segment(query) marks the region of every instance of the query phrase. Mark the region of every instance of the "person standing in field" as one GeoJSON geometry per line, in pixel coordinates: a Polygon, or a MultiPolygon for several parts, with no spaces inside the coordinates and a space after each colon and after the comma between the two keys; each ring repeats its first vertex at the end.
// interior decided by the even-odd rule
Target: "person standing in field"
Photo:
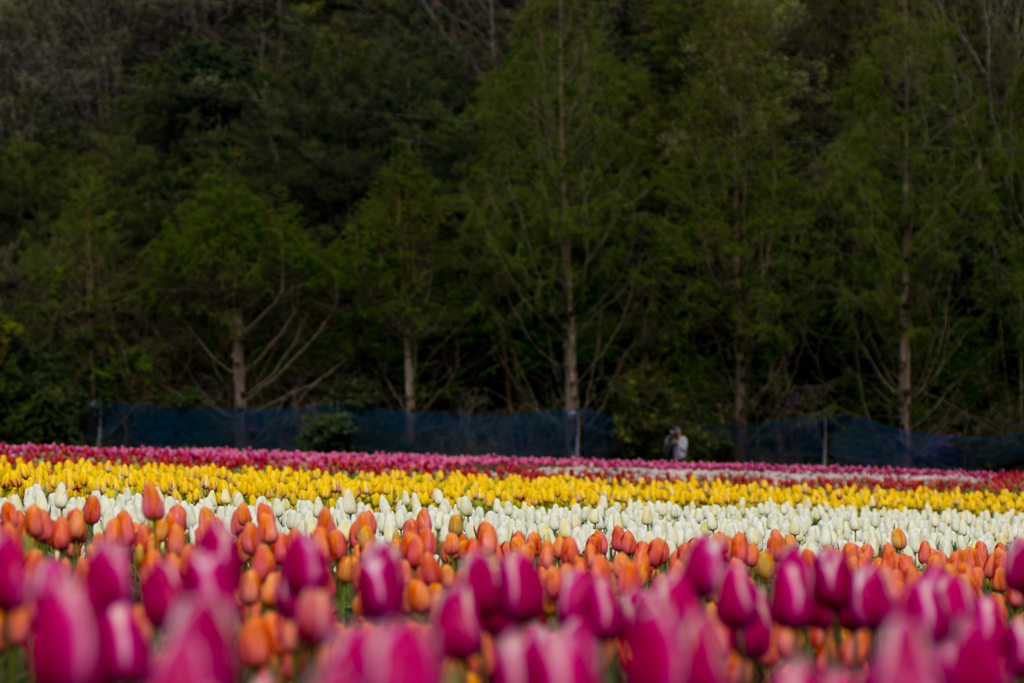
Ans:
{"type": "Polygon", "coordinates": [[[676,461],[685,461],[687,457],[688,441],[687,437],[683,433],[681,427],[676,426],[670,430],[664,441],[666,448],[666,459],[676,461]]]}

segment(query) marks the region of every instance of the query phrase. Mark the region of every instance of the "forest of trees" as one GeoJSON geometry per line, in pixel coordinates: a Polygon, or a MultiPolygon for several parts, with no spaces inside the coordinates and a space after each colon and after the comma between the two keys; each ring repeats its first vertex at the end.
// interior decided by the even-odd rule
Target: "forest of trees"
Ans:
{"type": "Polygon", "coordinates": [[[1024,149],[1024,0],[370,0],[0,0],[0,439],[81,439],[80,420],[95,400],[122,400],[185,407],[276,407],[325,403],[460,413],[587,409],[613,415],[627,455],[651,456],[671,424],[744,424],[813,413],[854,414],[907,430],[985,435],[1024,429],[1024,149]]]}

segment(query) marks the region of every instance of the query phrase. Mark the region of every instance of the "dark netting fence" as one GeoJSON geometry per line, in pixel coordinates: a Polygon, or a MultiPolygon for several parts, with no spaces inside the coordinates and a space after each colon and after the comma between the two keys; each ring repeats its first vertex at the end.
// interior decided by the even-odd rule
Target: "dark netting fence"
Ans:
{"type": "Polygon", "coordinates": [[[359,451],[422,452],[457,454],[484,454],[564,456],[579,453],[588,457],[611,458],[621,455],[610,416],[590,411],[570,412],[560,411],[510,415],[415,413],[375,409],[363,410],[329,406],[253,410],[185,409],[114,402],[103,404],[102,418],[97,410],[89,427],[90,442],[99,435],[104,445],[217,446],[290,449],[302,429],[304,416],[343,410],[351,414],[356,431],[352,437],[352,448],[359,451]]]}
{"type": "MultiPolygon", "coordinates": [[[[590,411],[506,415],[415,413],[374,409],[360,410],[330,406],[290,409],[238,410],[186,409],[113,402],[94,412],[89,428],[90,442],[100,437],[104,445],[225,446],[290,449],[302,428],[303,416],[345,410],[351,414],[356,431],[352,438],[352,449],[363,451],[418,452],[555,456],[618,457],[622,454],[610,416],[590,411]]],[[[1024,432],[991,437],[956,437],[903,432],[865,419],[848,416],[808,416],[755,425],[688,428],[691,455],[718,460],[744,460],[788,464],[830,463],[848,465],[885,465],[934,468],[1006,469],[1024,466],[1024,432]]]]}

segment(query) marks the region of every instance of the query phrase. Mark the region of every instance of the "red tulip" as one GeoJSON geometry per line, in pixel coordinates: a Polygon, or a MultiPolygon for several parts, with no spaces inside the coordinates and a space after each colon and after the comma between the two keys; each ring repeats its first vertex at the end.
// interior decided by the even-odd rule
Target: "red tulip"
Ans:
{"type": "Polygon", "coordinates": [[[36,683],[92,683],[97,676],[99,660],[99,641],[95,616],[86,593],[73,581],[65,581],[46,592],[39,600],[33,626],[33,634],[31,651],[36,683]]]}
{"type": "Polygon", "coordinates": [[[479,650],[481,641],[482,629],[478,615],[476,601],[472,592],[468,587],[463,586],[452,591],[443,598],[437,611],[435,620],[443,639],[445,655],[452,657],[465,658],[479,650]]]}
{"type": "Polygon", "coordinates": [[[88,577],[88,589],[90,600],[99,614],[112,602],[123,599],[130,599],[132,594],[131,575],[131,561],[127,550],[118,545],[104,544],[90,561],[88,577]]]}
{"type": "Polygon", "coordinates": [[[107,681],[115,681],[144,678],[148,671],[148,650],[133,616],[131,603],[126,600],[119,600],[110,604],[99,617],[99,655],[101,677],[107,681]]]}
{"type": "Polygon", "coordinates": [[[371,617],[380,617],[400,611],[402,605],[403,581],[400,561],[396,552],[391,545],[373,544],[361,555],[361,567],[359,581],[359,589],[364,613],[371,617]]]}

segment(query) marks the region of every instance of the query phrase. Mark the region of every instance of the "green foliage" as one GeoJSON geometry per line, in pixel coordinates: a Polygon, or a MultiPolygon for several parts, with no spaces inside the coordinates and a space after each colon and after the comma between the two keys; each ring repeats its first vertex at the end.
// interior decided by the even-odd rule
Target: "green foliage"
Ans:
{"type": "Polygon", "coordinates": [[[303,425],[300,433],[295,440],[295,445],[300,449],[306,451],[316,451],[325,452],[350,450],[352,443],[352,437],[357,433],[357,429],[354,425],[352,414],[345,411],[341,412],[303,416],[303,425]]]}

